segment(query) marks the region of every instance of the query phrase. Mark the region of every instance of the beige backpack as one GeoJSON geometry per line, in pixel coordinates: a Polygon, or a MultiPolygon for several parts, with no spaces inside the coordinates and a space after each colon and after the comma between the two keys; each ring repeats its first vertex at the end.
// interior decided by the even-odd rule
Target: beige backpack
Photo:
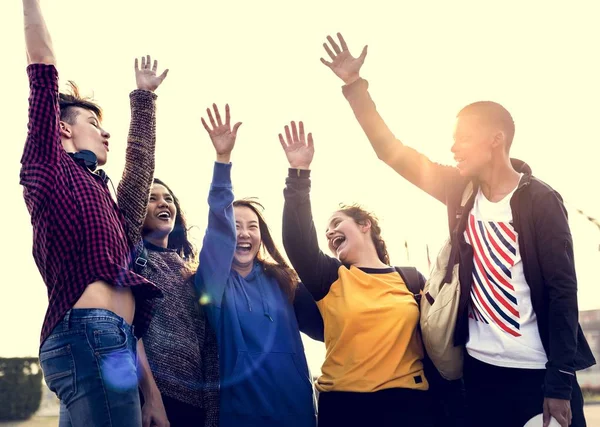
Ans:
{"type": "MultiPolygon", "coordinates": [[[[451,240],[448,238],[437,257],[429,278],[424,287],[420,305],[420,323],[423,342],[429,357],[442,376],[448,380],[455,380],[462,377],[464,346],[454,346],[454,332],[456,324],[460,298],[459,267],[458,263],[452,266],[452,274],[450,283],[444,283],[451,251],[451,240]]],[[[460,207],[464,207],[466,203],[473,193],[473,184],[469,183],[463,193],[460,207]]]]}

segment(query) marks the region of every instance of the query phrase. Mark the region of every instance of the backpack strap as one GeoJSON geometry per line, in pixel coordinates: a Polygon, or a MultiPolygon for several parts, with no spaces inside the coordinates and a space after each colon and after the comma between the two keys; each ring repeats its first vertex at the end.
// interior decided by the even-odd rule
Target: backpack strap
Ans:
{"type": "Polygon", "coordinates": [[[400,274],[410,292],[413,294],[417,303],[420,303],[421,295],[421,291],[424,287],[424,282],[422,276],[415,267],[395,267],[396,271],[400,274]]]}
{"type": "Polygon", "coordinates": [[[148,253],[147,249],[143,243],[142,242],[142,247],[141,251],[134,261],[133,269],[137,274],[141,274],[144,270],[146,267],[148,260],[148,253]]]}

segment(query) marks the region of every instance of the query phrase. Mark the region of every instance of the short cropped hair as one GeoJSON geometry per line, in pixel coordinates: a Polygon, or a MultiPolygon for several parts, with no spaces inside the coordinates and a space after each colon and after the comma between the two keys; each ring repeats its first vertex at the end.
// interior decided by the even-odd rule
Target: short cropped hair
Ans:
{"type": "Polygon", "coordinates": [[[489,101],[480,101],[468,105],[461,110],[457,115],[457,117],[468,115],[476,115],[482,118],[491,124],[498,127],[505,132],[507,144],[506,150],[510,149],[515,133],[515,126],[514,121],[510,113],[501,105],[495,102],[489,101]]]}

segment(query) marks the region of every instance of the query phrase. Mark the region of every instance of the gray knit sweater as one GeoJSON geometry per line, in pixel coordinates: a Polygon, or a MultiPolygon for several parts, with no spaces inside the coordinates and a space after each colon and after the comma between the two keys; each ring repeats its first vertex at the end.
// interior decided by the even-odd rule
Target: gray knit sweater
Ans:
{"type": "MultiPolygon", "coordinates": [[[[164,298],[156,301],[154,315],[148,330],[143,338],[148,360],[154,377],[161,394],[185,403],[203,408],[207,412],[205,427],[218,426],[219,398],[218,389],[219,379],[218,352],[215,334],[208,326],[205,315],[201,311],[192,281],[185,272],[185,262],[175,251],[154,246],[146,242],[148,253],[148,263],[141,273],[163,291],[164,298]]],[[[134,251],[139,253],[143,244],[142,228],[149,200],[149,195],[153,180],[156,131],[155,104],[156,95],[148,91],[136,90],[130,94],[132,116],[127,145],[125,170],[117,192],[118,203],[125,217],[129,239],[136,246],[134,251]]]]}

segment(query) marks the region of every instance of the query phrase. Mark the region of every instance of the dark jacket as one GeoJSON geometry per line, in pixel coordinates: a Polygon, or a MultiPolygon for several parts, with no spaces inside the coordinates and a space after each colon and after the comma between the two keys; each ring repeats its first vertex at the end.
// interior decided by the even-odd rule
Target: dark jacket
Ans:
{"type": "MultiPolygon", "coordinates": [[[[525,278],[530,288],[532,305],[537,317],[538,328],[548,359],[544,389],[546,397],[570,399],[572,382],[576,371],[592,366],[595,361],[578,321],[577,282],[574,261],[572,239],[568,223],[567,213],[560,195],[548,185],[531,175],[531,170],[527,164],[518,160],[511,160],[516,171],[524,174],[510,201],[514,227],[517,232],[525,278]]],[[[468,215],[473,206],[478,187],[474,182],[474,193],[461,211],[460,203],[467,181],[456,172],[455,177],[447,182],[445,202],[448,208],[448,220],[453,243],[452,256],[460,265],[461,297],[455,335],[455,345],[465,344],[468,337],[468,307],[473,265],[473,249],[464,239],[468,215]]]]}
{"type": "MultiPolygon", "coordinates": [[[[546,397],[566,399],[571,398],[571,387],[575,371],[594,365],[595,361],[578,322],[577,283],[574,264],[572,240],[567,218],[567,213],[559,194],[546,184],[531,176],[531,168],[521,161],[513,160],[513,167],[524,175],[511,200],[513,224],[517,232],[526,281],[531,289],[532,304],[537,317],[540,336],[548,358],[544,390],[546,397]]],[[[368,91],[368,82],[363,78],[343,87],[343,91],[357,119],[379,157],[410,182],[447,205],[449,230],[454,244],[452,255],[460,264],[461,300],[455,335],[455,344],[465,344],[468,337],[468,318],[467,310],[472,279],[473,259],[472,248],[465,241],[463,236],[468,217],[460,207],[463,192],[469,182],[468,178],[461,176],[457,168],[433,163],[427,157],[397,140],[380,116],[368,91]]],[[[475,201],[473,195],[463,209],[466,214],[470,211],[475,201]]]]}

